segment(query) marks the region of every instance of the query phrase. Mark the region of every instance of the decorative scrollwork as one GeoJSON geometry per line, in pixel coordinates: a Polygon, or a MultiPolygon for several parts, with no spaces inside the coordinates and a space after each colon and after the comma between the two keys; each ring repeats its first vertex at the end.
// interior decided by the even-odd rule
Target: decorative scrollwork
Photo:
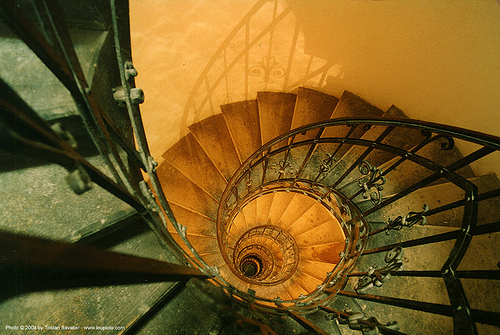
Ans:
{"type": "Polygon", "coordinates": [[[454,148],[455,143],[453,138],[449,136],[439,134],[434,136],[433,137],[431,132],[426,130],[422,130],[421,132],[422,136],[426,137],[426,138],[423,143],[425,144],[421,146],[424,146],[436,141],[436,140],[443,139],[446,141],[442,143],[441,144],[441,149],[446,151],[454,148]]]}
{"type": "Polygon", "coordinates": [[[399,325],[397,321],[393,321],[383,324],[374,317],[370,317],[365,315],[361,313],[355,313],[350,309],[344,311],[344,313],[330,314],[327,319],[332,319],[336,317],[340,324],[347,324],[351,330],[356,330],[360,331],[365,335],[379,335],[379,327],[396,331],[399,330],[399,325]]]}
{"type": "Polygon", "coordinates": [[[378,270],[375,264],[370,267],[366,274],[359,279],[355,289],[359,293],[363,293],[370,288],[374,286],[381,287],[384,281],[390,278],[392,272],[398,271],[402,270],[403,266],[403,257],[402,259],[403,249],[400,247],[396,247],[387,253],[384,260],[388,264],[384,267],[379,269],[378,270]]]}
{"type": "Polygon", "coordinates": [[[410,212],[405,216],[399,216],[393,220],[389,219],[387,225],[384,229],[386,230],[386,234],[388,234],[390,230],[400,230],[404,227],[411,227],[416,224],[425,225],[427,220],[425,213],[429,211],[430,209],[429,205],[425,204],[424,203],[422,212],[410,212]]]}
{"type": "Polygon", "coordinates": [[[454,148],[454,142],[453,138],[448,136],[442,135],[437,135],[429,139],[427,144],[435,141],[440,139],[444,139],[446,141],[442,143],[441,144],[441,149],[444,150],[450,150],[454,148]]]}
{"type": "Polygon", "coordinates": [[[327,153],[326,155],[327,157],[322,162],[319,167],[319,172],[323,174],[327,174],[332,168],[332,162],[335,163],[339,160],[338,159],[334,157],[333,156],[333,155],[327,153]]]}
{"type": "Polygon", "coordinates": [[[297,173],[298,172],[297,169],[293,168],[290,162],[286,162],[283,160],[282,160],[278,163],[280,164],[269,164],[268,169],[273,170],[278,170],[278,173],[283,174],[287,173],[292,175],[297,173]]]}
{"type": "Polygon", "coordinates": [[[373,167],[366,161],[362,161],[358,166],[360,173],[365,176],[358,180],[358,184],[363,190],[363,198],[367,200],[369,196],[373,205],[378,205],[382,199],[381,192],[386,181],[385,176],[382,176],[382,171],[378,168],[373,167]]]}
{"type": "Polygon", "coordinates": [[[248,73],[250,76],[257,77],[264,76],[263,81],[271,84],[275,82],[274,78],[275,79],[283,78],[285,75],[285,69],[277,64],[275,57],[271,56],[264,56],[258,64],[249,68],[248,73]]]}

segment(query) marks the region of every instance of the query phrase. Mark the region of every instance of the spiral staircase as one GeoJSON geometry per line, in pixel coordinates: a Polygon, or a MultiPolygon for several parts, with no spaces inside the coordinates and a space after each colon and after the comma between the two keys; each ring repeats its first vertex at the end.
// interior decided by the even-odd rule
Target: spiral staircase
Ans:
{"type": "MultiPolygon", "coordinates": [[[[368,237],[362,231],[381,232],[421,223],[404,238],[446,234],[461,226],[460,211],[443,211],[424,218],[422,213],[460,199],[452,182],[440,179],[405,196],[401,200],[378,209],[377,205],[429,176],[430,172],[411,162],[398,162],[401,158],[386,151],[370,149],[366,146],[344,144],[346,139],[357,139],[398,147],[414,153],[418,151],[424,157],[445,167],[464,158],[448,138],[441,142],[418,129],[406,128],[393,129],[364,123],[371,118],[385,124],[389,120],[402,122],[407,117],[395,106],[384,112],[348,91],[339,98],[300,86],[296,94],[273,92],[259,92],[256,100],[243,101],[220,106],[222,113],[193,124],[188,134],[163,154],[164,162],[158,167],[158,174],[173,212],[178,220],[187,224],[181,234],[191,241],[193,247],[208,265],[217,268],[222,279],[241,292],[248,292],[263,305],[300,306],[300,300],[325,286],[333,275],[341,273],[342,258],[354,250],[361,251],[395,241],[394,237],[379,234],[368,237]],[[319,130],[309,124],[337,118],[359,122],[362,126],[353,125],[319,130]],[[345,228],[364,212],[368,212],[364,228],[355,231],[345,228]],[[390,224],[403,217],[410,221],[398,227],[390,224]],[[331,143],[321,139],[335,138],[342,140],[331,143]],[[280,135],[297,128],[286,137],[280,135]],[[338,186],[335,190],[327,189],[333,184],[338,186]]],[[[408,263],[405,267],[426,271],[430,269],[416,258],[444,263],[449,254],[439,247],[407,252],[408,256],[385,260],[386,264],[397,265],[381,277],[403,268],[402,258],[408,263]]],[[[470,167],[466,166],[456,174],[475,183],[482,194],[498,189],[499,182],[495,175],[475,176],[470,167]]],[[[496,222],[498,218],[490,216],[497,204],[494,200],[482,204],[477,222],[496,222]]],[[[419,298],[440,302],[447,302],[446,289],[428,281],[433,295],[419,298]]],[[[367,293],[374,284],[365,271],[358,283],[350,282],[357,292],[367,293]]],[[[407,278],[394,277],[395,287],[411,285],[407,278]]],[[[361,260],[356,266],[358,275],[372,265],[361,260]]],[[[445,326],[437,321],[437,327],[428,329],[428,333],[444,332],[445,326]]],[[[182,237],[172,227],[171,232],[175,240],[182,245],[182,237]]],[[[400,253],[399,244],[390,243],[396,250],[382,249],[394,253],[400,253]]],[[[418,329],[406,326],[408,333],[419,333],[418,329]]],[[[393,316],[398,320],[409,316],[406,310],[403,315],[393,316]]],[[[463,264],[472,265],[474,259],[465,259],[463,264]]],[[[403,288],[394,289],[393,293],[403,294],[403,288]]]]}
{"type": "Polygon", "coordinates": [[[349,91],[335,98],[322,87],[295,86],[292,90],[258,92],[255,99],[223,104],[212,115],[189,125],[189,131],[163,154],[161,165],[150,156],[139,108],[144,96],[133,82],[137,73],[131,61],[127,2],[38,2],[10,0],[0,4],[0,111],[0,156],[2,161],[0,177],[0,333],[11,334],[48,332],[131,334],[496,334],[500,330],[498,267],[500,181],[494,173],[477,175],[474,171],[487,159],[499,160],[500,138],[473,131],[411,119],[395,106],[383,111],[349,91]]]}

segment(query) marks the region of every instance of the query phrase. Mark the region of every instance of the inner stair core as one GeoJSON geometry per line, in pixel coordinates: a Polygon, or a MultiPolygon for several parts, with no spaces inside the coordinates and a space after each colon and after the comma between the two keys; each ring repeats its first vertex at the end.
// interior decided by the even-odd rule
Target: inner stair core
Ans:
{"type": "Polygon", "coordinates": [[[345,235],[340,223],[333,213],[340,212],[339,208],[329,209],[312,197],[296,192],[276,191],[256,197],[248,202],[237,212],[228,228],[220,239],[222,251],[232,272],[237,277],[230,281],[243,289],[246,285],[260,295],[263,290],[269,292],[273,290],[274,297],[291,300],[315,290],[324,280],[326,272],[331,271],[339,261],[340,253],[345,249],[345,235]],[[265,285],[269,289],[264,289],[258,285],[265,285]]]}

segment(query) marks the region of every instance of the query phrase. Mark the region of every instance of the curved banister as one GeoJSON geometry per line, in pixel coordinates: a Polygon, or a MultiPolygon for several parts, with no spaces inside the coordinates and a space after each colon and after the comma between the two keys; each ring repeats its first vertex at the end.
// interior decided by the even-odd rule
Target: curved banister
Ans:
{"type": "MultiPolygon", "coordinates": [[[[467,329],[473,333],[475,328],[474,321],[471,315],[471,309],[459,280],[455,272],[472,238],[472,233],[477,221],[478,193],[477,188],[473,183],[456,173],[457,170],[493,152],[500,150],[500,138],[482,133],[461,128],[416,120],[377,117],[367,118],[339,118],[319,122],[294,129],[269,141],[246,160],[234,174],[227,186],[221,199],[218,216],[219,227],[224,218],[224,213],[229,207],[238,208],[238,202],[244,202],[246,197],[259,192],[259,187],[254,187],[247,195],[238,193],[238,185],[249,178],[254,168],[264,165],[271,157],[288,152],[297,147],[310,146],[311,148],[324,143],[336,143],[363,147],[367,150],[375,150],[389,152],[403,160],[411,161],[429,170],[431,175],[393,196],[383,200],[369,209],[353,215],[350,221],[345,222],[346,226],[356,222],[420,188],[430,184],[439,179],[444,178],[457,186],[465,192],[464,199],[456,203],[454,207],[463,206],[464,210],[461,229],[452,237],[457,240],[447,259],[442,266],[441,275],[445,282],[448,291],[452,313],[448,314],[454,318],[455,329],[467,329]],[[372,140],[344,137],[320,137],[325,129],[342,126],[382,126],[396,128],[419,129],[422,133],[422,143],[411,150],[407,150],[372,140]],[[451,150],[456,139],[463,140],[483,147],[451,164],[445,166],[418,154],[421,148],[439,139],[445,140],[441,145],[442,150],[451,150]],[[315,138],[294,142],[297,136],[313,130],[321,130],[315,138]],[[224,206],[226,199],[236,194],[236,202],[229,206],[224,206]],[[285,140],[290,140],[288,145],[278,146],[285,140]]],[[[274,302],[279,305],[278,309],[305,310],[313,308],[330,300],[347,282],[347,278],[352,267],[338,273],[335,280],[331,277],[324,282],[325,286],[306,297],[289,301],[287,305],[281,301],[270,299],[261,299],[252,297],[252,303],[257,305],[268,310],[269,306],[259,305],[258,301],[267,302],[274,302]],[[332,294],[324,299],[317,298],[325,293],[332,294]]],[[[298,175],[291,178],[279,177],[276,182],[287,184],[283,187],[293,190],[296,183],[309,182],[298,175]]],[[[349,249],[353,253],[342,259],[343,263],[349,259],[363,256],[364,250],[349,249]]],[[[415,214],[415,220],[421,220],[438,212],[425,210],[415,214]]],[[[272,186],[273,180],[262,184],[261,188],[272,186]]],[[[378,248],[378,252],[392,248],[399,244],[395,244],[386,248],[378,248]]],[[[329,188],[319,182],[312,182],[322,188],[329,188]]],[[[332,193],[335,189],[331,188],[323,198],[332,193]]],[[[430,240],[422,243],[435,243],[430,240]]],[[[366,249],[368,255],[373,252],[366,249]]],[[[481,312],[474,310],[474,315],[481,312]]],[[[410,240],[406,245],[411,246],[410,240]]]]}

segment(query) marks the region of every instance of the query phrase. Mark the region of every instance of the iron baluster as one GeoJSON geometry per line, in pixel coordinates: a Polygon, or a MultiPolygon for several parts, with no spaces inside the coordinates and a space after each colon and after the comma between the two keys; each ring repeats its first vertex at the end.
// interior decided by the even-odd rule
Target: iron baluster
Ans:
{"type": "Polygon", "coordinates": [[[365,275],[361,277],[355,287],[355,291],[359,293],[365,293],[369,289],[375,286],[379,287],[382,286],[383,282],[390,278],[393,272],[401,270],[403,267],[403,257],[402,259],[403,249],[400,247],[396,247],[388,252],[383,260],[388,264],[382,268],[378,268],[375,264],[371,266],[365,275]]]}
{"type": "Polygon", "coordinates": [[[314,140],[310,146],[310,147],[300,167],[297,172],[294,180],[294,184],[297,179],[301,177],[300,176],[308,163],[314,152],[317,146],[317,141],[322,135],[325,129],[324,127],[321,127],[318,131],[314,140]]]}
{"type": "MultiPolygon", "coordinates": [[[[386,176],[395,169],[425,146],[439,139],[444,138],[448,141],[440,145],[443,150],[450,150],[454,147],[454,142],[452,138],[448,136],[438,135],[432,137],[432,133],[428,131],[422,131],[422,136],[425,136],[425,139],[419,144],[412,149],[390,166],[384,170],[381,174],[372,181],[372,183],[375,183],[386,176]]],[[[353,195],[352,200],[364,191],[360,190],[353,195]]]]}
{"type": "Polygon", "coordinates": [[[360,313],[355,313],[351,310],[339,311],[329,307],[325,306],[320,306],[320,309],[331,314],[327,315],[328,321],[335,317],[339,322],[341,324],[348,324],[351,329],[355,330],[359,330],[363,332],[363,334],[378,334],[378,333],[386,335],[404,335],[406,334],[398,331],[399,327],[398,322],[396,321],[389,322],[385,325],[379,322],[376,318],[367,316],[360,313]]]}
{"type": "MultiPolygon", "coordinates": [[[[342,147],[345,142],[342,140],[337,146],[334,152],[328,157],[329,161],[326,163],[330,165],[332,160],[336,162],[337,164],[339,163],[337,158],[335,158],[337,154],[342,147]],[[331,161],[330,159],[331,156],[331,161]]],[[[345,137],[346,138],[350,138],[351,134],[354,132],[358,125],[351,125],[348,132],[345,137]]],[[[314,182],[318,181],[319,178],[321,178],[320,181],[327,175],[320,170],[320,173],[318,174],[314,180],[314,182]]],[[[335,164],[333,167],[328,170],[330,171],[337,166],[335,164]]]]}
{"type": "MultiPolygon", "coordinates": [[[[350,167],[346,170],[344,174],[335,181],[331,187],[333,189],[334,189],[352,172],[355,168],[357,166],[371,153],[371,151],[375,149],[376,145],[380,143],[386,136],[390,134],[394,128],[395,127],[387,127],[389,128],[385,129],[383,133],[377,137],[375,143],[373,143],[372,147],[367,148],[350,167]]],[[[329,193],[327,193],[328,197],[329,193]]]]}
{"type": "Polygon", "coordinates": [[[398,216],[393,220],[389,219],[386,226],[380,229],[370,232],[370,236],[374,235],[382,231],[385,231],[387,235],[390,230],[400,230],[404,227],[411,227],[416,224],[425,225],[426,223],[426,218],[429,214],[428,213],[430,209],[428,205],[424,204],[422,212],[410,212],[405,216],[398,216]]]}

